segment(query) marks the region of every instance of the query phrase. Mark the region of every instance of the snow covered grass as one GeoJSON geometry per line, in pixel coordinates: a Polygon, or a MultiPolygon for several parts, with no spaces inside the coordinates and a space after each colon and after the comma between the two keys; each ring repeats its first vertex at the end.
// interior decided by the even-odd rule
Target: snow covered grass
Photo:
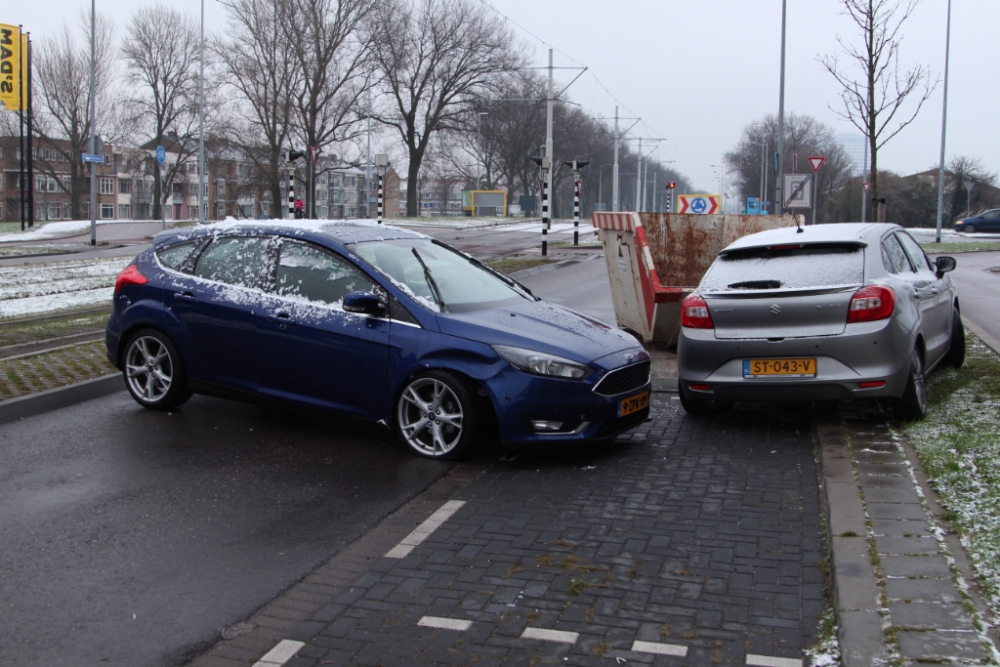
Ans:
{"type": "Polygon", "coordinates": [[[1000,614],[1000,357],[967,332],[969,342],[966,362],[962,369],[943,369],[930,375],[928,385],[931,406],[926,420],[906,424],[905,429],[935,489],[976,569],[979,584],[995,615],[1000,614]]]}
{"type": "Polygon", "coordinates": [[[979,240],[981,241],[958,242],[944,242],[940,243],[928,242],[919,243],[928,254],[948,254],[981,251],[995,251],[1000,250],[1000,241],[992,240],[979,240]]]}
{"type": "Polygon", "coordinates": [[[114,258],[82,260],[23,266],[0,267],[0,318],[21,317],[37,313],[102,304],[110,304],[116,275],[132,260],[131,256],[114,258]]]}
{"type": "MultiPolygon", "coordinates": [[[[79,235],[90,230],[90,220],[74,220],[42,223],[38,221],[32,229],[20,232],[20,223],[16,223],[17,227],[10,227],[11,223],[5,223],[0,229],[0,243],[9,242],[37,241],[79,235]]],[[[112,220],[97,220],[96,225],[125,224],[151,221],[121,220],[116,219],[112,220]]]]}

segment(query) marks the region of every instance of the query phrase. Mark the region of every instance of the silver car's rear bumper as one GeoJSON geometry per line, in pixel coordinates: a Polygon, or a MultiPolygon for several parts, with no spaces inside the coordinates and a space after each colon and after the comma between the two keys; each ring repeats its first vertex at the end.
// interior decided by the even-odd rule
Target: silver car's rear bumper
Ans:
{"type": "Polygon", "coordinates": [[[757,401],[837,400],[867,397],[898,397],[902,394],[909,376],[909,361],[915,335],[901,328],[894,319],[877,322],[848,325],[842,335],[776,339],[715,339],[714,330],[682,328],[678,345],[678,372],[681,384],[691,395],[707,399],[757,401]],[[749,358],[816,358],[816,376],[809,378],[794,377],[744,378],[743,362],[749,358]],[[860,383],[885,382],[882,386],[862,388],[860,383]],[[707,385],[708,389],[690,390],[690,384],[707,385]]]}

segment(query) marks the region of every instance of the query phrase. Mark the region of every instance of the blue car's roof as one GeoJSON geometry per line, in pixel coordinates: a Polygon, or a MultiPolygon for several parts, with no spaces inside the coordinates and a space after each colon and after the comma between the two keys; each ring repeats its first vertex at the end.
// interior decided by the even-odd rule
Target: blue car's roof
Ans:
{"type": "Polygon", "coordinates": [[[172,230],[155,235],[154,245],[161,245],[170,241],[226,233],[249,233],[274,234],[316,239],[323,237],[344,245],[359,242],[414,238],[425,238],[421,234],[390,225],[366,221],[294,220],[237,221],[230,219],[225,221],[188,228],[172,230]]]}

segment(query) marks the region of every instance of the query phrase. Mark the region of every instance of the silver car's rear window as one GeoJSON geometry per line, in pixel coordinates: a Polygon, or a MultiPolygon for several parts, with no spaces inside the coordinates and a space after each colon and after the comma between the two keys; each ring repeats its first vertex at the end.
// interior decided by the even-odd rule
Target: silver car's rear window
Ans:
{"type": "Polygon", "coordinates": [[[723,253],[718,257],[702,280],[701,291],[706,292],[787,289],[806,289],[861,284],[864,278],[864,249],[856,244],[813,244],[801,246],[790,245],[741,249],[723,253]]]}

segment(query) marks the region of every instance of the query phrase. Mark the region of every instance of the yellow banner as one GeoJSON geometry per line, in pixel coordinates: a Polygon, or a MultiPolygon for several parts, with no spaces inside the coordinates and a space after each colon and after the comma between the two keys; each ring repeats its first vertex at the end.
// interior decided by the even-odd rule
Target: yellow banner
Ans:
{"type": "Polygon", "coordinates": [[[15,26],[0,24],[0,102],[9,110],[21,110],[21,74],[22,70],[21,55],[22,35],[19,27],[15,26]]]}

